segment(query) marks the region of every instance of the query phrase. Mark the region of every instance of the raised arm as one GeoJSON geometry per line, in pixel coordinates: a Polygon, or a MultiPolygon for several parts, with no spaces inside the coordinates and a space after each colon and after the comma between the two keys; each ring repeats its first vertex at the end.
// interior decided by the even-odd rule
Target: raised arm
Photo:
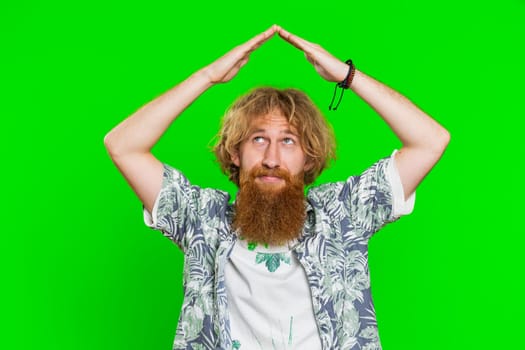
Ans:
{"type": "Polygon", "coordinates": [[[211,64],[196,72],[188,78],[159,97],[145,105],[110,131],[104,138],[105,145],[113,161],[140,199],[148,211],[151,211],[162,184],[163,167],[161,162],[152,155],[151,149],[171,124],[193,101],[214,84],[226,82],[232,79],[243,65],[247,63],[250,54],[273,35],[277,29],[276,25],[272,27],[243,44],[235,48],[211,64]]]}
{"type": "MultiPolygon", "coordinates": [[[[440,158],[449,142],[449,132],[406,98],[394,90],[361,72],[357,69],[350,88],[373,108],[384,120],[390,127],[402,143],[402,148],[395,155],[396,164],[403,186],[405,197],[409,196],[415,189],[440,158]]],[[[303,51],[308,61],[312,63],[319,74],[325,79],[332,82],[341,82],[346,77],[349,68],[347,64],[334,57],[320,46],[309,42],[279,27],[279,35],[294,46],[303,51]]]]}

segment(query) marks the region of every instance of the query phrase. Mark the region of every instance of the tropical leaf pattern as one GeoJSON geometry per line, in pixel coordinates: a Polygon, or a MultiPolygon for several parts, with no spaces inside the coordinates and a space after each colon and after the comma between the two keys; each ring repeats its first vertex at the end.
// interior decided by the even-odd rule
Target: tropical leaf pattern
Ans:
{"type": "Polygon", "coordinates": [[[258,252],[256,256],[256,263],[259,264],[265,261],[265,265],[269,272],[275,272],[279,268],[281,261],[289,265],[290,263],[290,257],[283,253],[262,253],[258,252]]]}
{"type": "MultiPolygon", "coordinates": [[[[385,224],[396,219],[392,215],[392,189],[385,172],[392,158],[386,158],[377,162],[359,176],[350,177],[347,181],[321,185],[310,189],[307,196],[307,217],[302,236],[291,249],[305,270],[310,287],[314,311],[323,349],[341,349],[364,350],[381,349],[377,328],[374,308],[371,296],[368,263],[368,239],[385,224]]],[[[163,185],[153,212],[153,228],[160,230],[180,247],[185,254],[184,273],[184,299],[176,334],[173,349],[235,349],[240,345],[230,338],[227,301],[224,277],[224,270],[237,236],[231,229],[233,210],[226,192],[194,186],[177,170],[165,164],[163,185]]],[[[264,263],[270,271],[275,271],[284,260],[276,254],[259,255],[257,263],[264,263]]]]}

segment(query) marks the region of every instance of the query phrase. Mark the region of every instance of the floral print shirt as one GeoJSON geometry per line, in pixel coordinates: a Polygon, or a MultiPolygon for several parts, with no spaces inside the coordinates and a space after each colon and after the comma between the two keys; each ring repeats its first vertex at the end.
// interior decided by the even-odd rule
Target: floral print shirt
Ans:
{"type": "MultiPolygon", "coordinates": [[[[381,350],[371,293],[368,263],[368,244],[370,237],[385,224],[398,218],[392,212],[393,196],[389,169],[395,168],[393,156],[378,161],[358,176],[353,176],[342,182],[330,183],[310,188],[307,194],[307,216],[301,237],[290,247],[305,270],[310,288],[314,313],[323,349],[381,350]]],[[[176,169],[164,164],[163,184],[151,215],[144,209],[146,225],[161,231],[181,248],[185,255],[184,270],[184,299],[176,333],[173,349],[234,349],[235,345],[230,335],[227,293],[225,287],[224,271],[237,236],[231,229],[233,210],[228,192],[194,186],[176,169]]]]}

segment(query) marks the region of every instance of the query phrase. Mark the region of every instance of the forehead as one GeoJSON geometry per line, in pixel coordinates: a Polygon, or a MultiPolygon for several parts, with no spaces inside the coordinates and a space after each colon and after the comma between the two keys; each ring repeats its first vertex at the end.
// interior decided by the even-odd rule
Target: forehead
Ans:
{"type": "Polygon", "coordinates": [[[260,131],[276,131],[281,132],[296,133],[296,130],[293,125],[290,124],[287,118],[278,112],[274,112],[263,115],[254,117],[251,121],[249,127],[249,133],[260,131]]]}

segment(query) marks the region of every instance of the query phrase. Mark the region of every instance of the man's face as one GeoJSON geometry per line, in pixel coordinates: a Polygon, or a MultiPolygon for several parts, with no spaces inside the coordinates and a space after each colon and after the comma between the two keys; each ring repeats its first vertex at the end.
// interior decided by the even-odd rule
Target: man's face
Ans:
{"type": "Polygon", "coordinates": [[[248,173],[255,168],[259,168],[265,170],[263,175],[257,176],[255,180],[256,184],[262,187],[275,188],[280,188],[287,184],[285,180],[277,174],[272,173],[272,171],[283,171],[287,172],[292,176],[298,175],[305,170],[306,158],[296,131],[279,112],[274,112],[254,119],[251,124],[249,133],[247,138],[241,143],[238,154],[232,155],[232,160],[234,164],[240,168],[242,172],[248,173]]]}
{"type": "Polygon", "coordinates": [[[300,236],[305,218],[304,183],[303,179],[304,175],[306,157],[302,149],[298,135],[283,116],[278,113],[271,113],[253,120],[247,138],[241,143],[238,154],[232,156],[232,160],[240,169],[240,189],[236,199],[236,209],[233,227],[246,239],[250,242],[266,243],[272,245],[282,245],[300,236]]]}

